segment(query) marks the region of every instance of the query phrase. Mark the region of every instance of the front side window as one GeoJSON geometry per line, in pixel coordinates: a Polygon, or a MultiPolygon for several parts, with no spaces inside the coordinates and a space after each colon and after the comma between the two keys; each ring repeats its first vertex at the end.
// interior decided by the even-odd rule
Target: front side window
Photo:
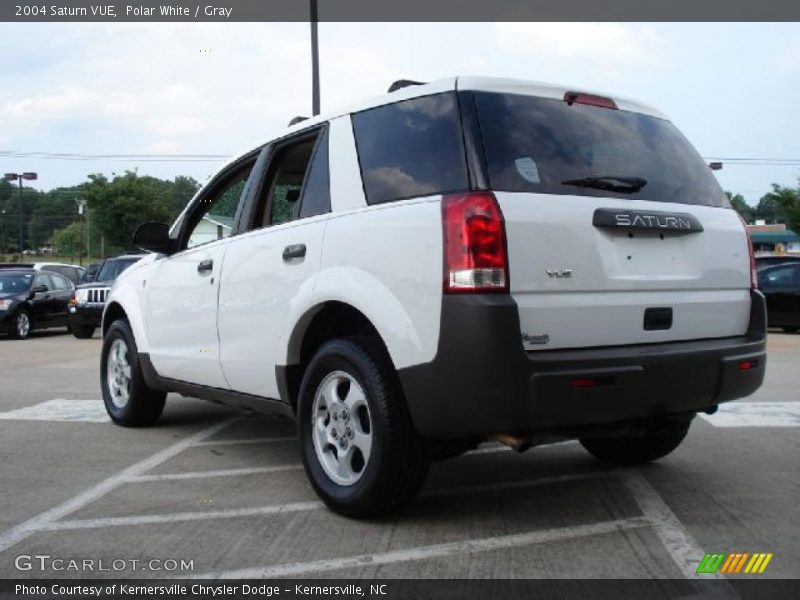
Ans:
{"type": "Polygon", "coordinates": [[[70,281],[63,276],[53,273],[49,275],[53,285],[53,290],[63,291],[72,289],[72,285],[70,281]]]}
{"type": "Polygon", "coordinates": [[[352,119],[364,187],[368,204],[377,204],[404,199],[469,189],[469,183],[455,91],[402,101],[353,114],[352,119]]]}
{"type": "Polygon", "coordinates": [[[192,248],[210,242],[229,237],[232,233],[235,215],[242,198],[249,177],[256,160],[252,160],[210,190],[200,198],[197,210],[192,217],[192,225],[186,238],[186,248],[192,248]]]}
{"type": "Polygon", "coordinates": [[[612,197],[715,206],[730,206],[712,172],[696,151],[672,123],[663,119],[635,112],[568,103],[563,100],[513,94],[475,92],[474,97],[483,140],[490,186],[493,190],[567,195],[612,197]]]}

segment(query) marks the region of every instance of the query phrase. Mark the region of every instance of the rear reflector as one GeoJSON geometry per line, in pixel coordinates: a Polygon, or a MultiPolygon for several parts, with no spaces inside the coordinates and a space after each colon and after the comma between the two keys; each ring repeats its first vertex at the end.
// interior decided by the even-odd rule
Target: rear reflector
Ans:
{"type": "Polygon", "coordinates": [[[615,102],[611,98],[577,92],[569,92],[569,91],[564,94],[564,100],[568,105],[577,104],[581,104],[617,110],[618,108],[615,102]]]}
{"type": "Polygon", "coordinates": [[[497,200],[491,192],[477,192],[443,196],[442,203],[444,258],[444,293],[464,293],[485,292],[503,293],[508,291],[508,266],[504,222],[497,200]]]}
{"type": "Polygon", "coordinates": [[[753,369],[758,366],[758,360],[750,360],[748,361],[741,361],[739,364],[739,371],[748,371],[753,369]]]}

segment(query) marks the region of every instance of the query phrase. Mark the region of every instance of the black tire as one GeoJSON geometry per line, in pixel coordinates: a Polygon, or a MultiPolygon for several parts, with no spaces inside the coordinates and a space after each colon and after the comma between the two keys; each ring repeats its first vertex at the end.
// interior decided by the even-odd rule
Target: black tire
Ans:
{"type": "Polygon", "coordinates": [[[101,389],[106,410],[114,423],[127,427],[145,427],[155,424],[163,412],[166,396],[165,392],[149,388],[144,380],[139,361],[136,343],[127,320],[119,319],[110,326],[104,337],[101,354],[100,375],[101,389]],[[128,399],[124,402],[119,397],[114,401],[115,393],[111,390],[108,376],[109,366],[109,354],[118,342],[125,345],[127,361],[129,368],[128,399]]]}
{"type": "Polygon", "coordinates": [[[683,425],[672,431],[662,431],[633,436],[588,438],[580,440],[581,445],[593,456],[602,461],[618,465],[633,465],[647,463],[661,458],[669,454],[679,446],[688,433],[689,419],[683,425]]]}
{"type": "Polygon", "coordinates": [[[12,319],[11,327],[9,329],[9,335],[14,339],[27,339],[34,328],[34,324],[29,311],[25,308],[19,308],[12,319]],[[23,327],[24,320],[27,320],[27,327],[23,327]]]}
{"type": "Polygon", "coordinates": [[[800,329],[800,327],[796,326],[791,326],[787,327],[783,327],[784,332],[789,333],[797,333],[800,329]]]}
{"type": "MultiPolygon", "coordinates": [[[[327,341],[316,353],[305,370],[298,398],[298,426],[304,466],[308,477],[315,491],[332,510],[345,516],[362,518],[382,515],[403,507],[415,497],[425,480],[429,464],[425,442],[417,433],[411,420],[396,373],[383,346],[369,337],[327,341]],[[315,449],[312,419],[314,401],[320,384],[336,376],[337,371],[350,377],[361,387],[366,402],[371,440],[371,449],[367,460],[363,462],[357,481],[345,485],[338,483],[327,473],[315,449]]],[[[330,404],[325,412],[329,423],[334,411],[330,404]]],[[[338,457],[339,450],[331,445],[330,449],[338,457]]],[[[353,453],[358,443],[353,439],[353,453]]],[[[348,391],[351,384],[344,383],[348,391]]]]}
{"type": "Polygon", "coordinates": [[[95,327],[90,325],[82,325],[72,324],[68,327],[74,336],[79,339],[87,339],[92,337],[95,331],[95,327]]]}

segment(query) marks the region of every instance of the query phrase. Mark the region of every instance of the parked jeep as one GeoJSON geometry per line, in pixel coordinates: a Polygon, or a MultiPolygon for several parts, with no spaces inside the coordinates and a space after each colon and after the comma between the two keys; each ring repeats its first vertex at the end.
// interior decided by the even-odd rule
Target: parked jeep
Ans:
{"type": "Polygon", "coordinates": [[[755,289],[753,257],[746,230],[702,158],[662,113],[636,101],[556,86],[514,80],[460,77],[419,85],[393,86],[393,92],[341,111],[299,122],[277,137],[230,162],[196,195],[173,225],[147,224],[138,229],[134,244],[153,253],[120,275],[103,314],[102,393],[111,419],[123,426],[153,425],[163,410],[167,391],[296,418],[305,469],[316,492],[333,510],[356,517],[381,513],[407,504],[422,486],[431,460],[455,455],[491,438],[521,449],[552,440],[577,438],[597,458],[617,464],[641,463],[665,456],[681,444],[695,414],[751,393],[761,385],[766,364],[764,297],[755,289]]]}
{"type": "Polygon", "coordinates": [[[120,273],[143,257],[142,253],[115,257],[104,260],[97,269],[91,281],[77,285],[69,300],[68,308],[70,329],[75,337],[81,339],[91,338],[96,328],[100,326],[102,314],[107,295],[120,273]]]}

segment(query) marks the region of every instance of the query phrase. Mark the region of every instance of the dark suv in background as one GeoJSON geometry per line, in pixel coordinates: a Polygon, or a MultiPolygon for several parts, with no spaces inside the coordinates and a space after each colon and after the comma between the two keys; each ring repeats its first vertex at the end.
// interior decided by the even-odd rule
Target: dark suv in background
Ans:
{"type": "Polygon", "coordinates": [[[72,333],[75,337],[83,339],[92,337],[96,328],[100,325],[106,298],[114,282],[120,273],[143,257],[143,254],[130,254],[107,259],[101,263],[93,280],[79,285],[75,289],[69,301],[69,321],[72,333]]]}

